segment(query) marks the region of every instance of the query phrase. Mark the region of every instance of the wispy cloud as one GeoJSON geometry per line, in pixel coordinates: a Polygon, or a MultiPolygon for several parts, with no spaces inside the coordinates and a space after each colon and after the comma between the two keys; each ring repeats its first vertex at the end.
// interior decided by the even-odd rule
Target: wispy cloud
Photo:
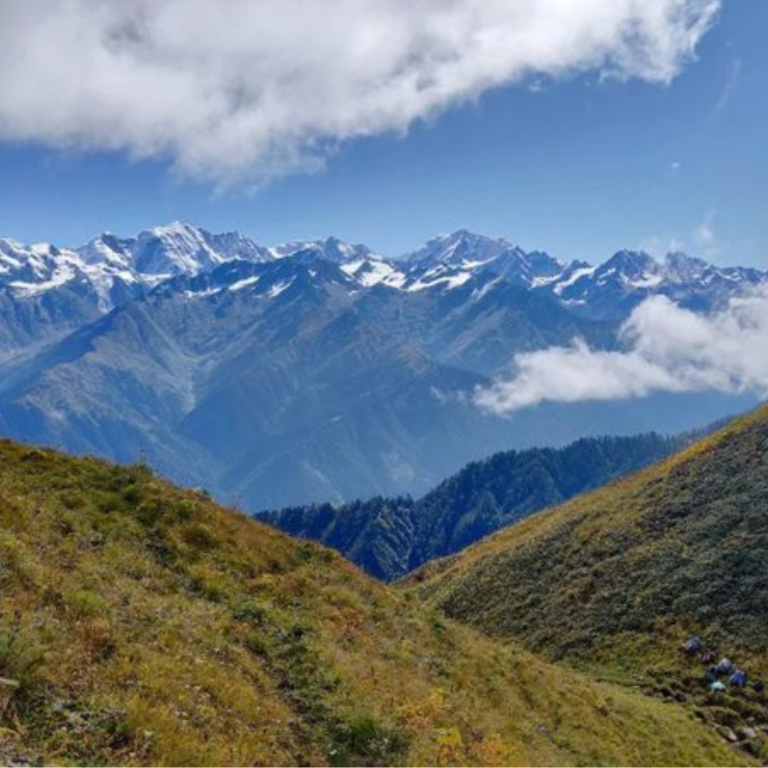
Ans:
{"type": "Polygon", "coordinates": [[[755,392],[763,396],[768,394],[768,347],[764,344],[768,334],[768,287],[749,296],[733,300],[726,310],[709,316],[700,315],[679,307],[664,297],[651,297],[637,308],[622,328],[621,336],[627,348],[623,351],[594,350],[578,340],[568,347],[557,347],[518,355],[515,360],[516,375],[477,392],[475,398],[478,406],[496,413],[509,413],[547,401],[566,403],[594,400],[611,400],[644,396],[657,392],[694,392],[711,390],[730,393],[755,392]]]}
{"type": "Polygon", "coordinates": [[[658,260],[663,260],[667,254],[685,250],[685,243],[681,240],[672,236],[665,237],[661,236],[652,236],[641,241],[637,249],[648,253],[658,260]]]}
{"type": "Polygon", "coordinates": [[[714,117],[723,112],[731,100],[740,79],[743,66],[743,60],[737,56],[731,63],[727,78],[710,115],[714,117]]]}
{"type": "Polygon", "coordinates": [[[137,157],[169,157],[182,172],[223,184],[264,180],[279,174],[320,169],[338,144],[353,138],[406,129],[413,123],[495,87],[542,78],[559,78],[590,70],[614,77],[669,82],[693,56],[697,43],[715,20],[722,0],[361,0],[70,0],[54,3],[0,2],[0,137],[94,150],[121,150],[137,157]]]}
{"type": "Polygon", "coordinates": [[[719,211],[715,209],[710,209],[692,228],[682,236],[676,233],[659,234],[646,238],[639,243],[639,249],[645,251],[661,261],[667,254],[681,251],[686,252],[710,259],[715,257],[721,252],[721,242],[715,226],[715,220],[719,211]]]}
{"type": "Polygon", "coordinates": [[[715,256],[719,250],[719,243],[714,226],[715,210],[710,210],[696,227],[693,233],[694,242],[701,252],[710,257],[715,256]]]}

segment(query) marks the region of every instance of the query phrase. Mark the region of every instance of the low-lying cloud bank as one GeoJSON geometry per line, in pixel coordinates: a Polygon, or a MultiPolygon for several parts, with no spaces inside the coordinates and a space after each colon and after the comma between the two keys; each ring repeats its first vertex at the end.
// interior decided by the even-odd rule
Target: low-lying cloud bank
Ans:
{"type": "Polygon", "coordinates": [[[123,150],[137,157],[170,157],[180,171],[222,184],[320,168],[339,141],[406,129],[411,123],[499,86],[541,75],[556,78],[590,70],[617,77],[669,82],[693,56],[696,45],[714,21],[722,0],[226,0],[68,0],[60,2],[0,2],[0,137],[89,150],[123,150]]]}
{"type": "Polygon", "coordinates": [[[622,351],[594,351],[582,342],[576,340],[571,347],[556,347],[515,356],[516,375],[475,393],[476,404],[496,414],[509,413],[547,401],[564,403],[641,397],[657,392],[689,392],[716,391],[735,394],[747,392],[768,396],[768,286],[752,295],[732,300],[727,309],[713,315],[700,315],[677,306],[665,297],[650,297],[636,309],[620,330],[626,349],[622,351]]]}

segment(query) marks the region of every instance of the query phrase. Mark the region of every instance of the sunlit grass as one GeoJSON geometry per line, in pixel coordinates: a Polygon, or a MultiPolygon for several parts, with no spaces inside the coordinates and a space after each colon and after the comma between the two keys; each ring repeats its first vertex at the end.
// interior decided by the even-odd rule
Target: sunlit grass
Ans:
{"type": "Polygon", "coordinates": [[[0,675],[18,685],[0,692],[0,748],[16,750],[23,758],[58,764],[236,765],[241,764],[730,764],[744,760],[680,709],[541,661],[516,647],[502,645],[442,618],[412,599],[369,579],[329,550],[290,538],[212,503],[203,494],[181,491],[156,478],[143,466],[120,467],[0,442],[0,675]]]}

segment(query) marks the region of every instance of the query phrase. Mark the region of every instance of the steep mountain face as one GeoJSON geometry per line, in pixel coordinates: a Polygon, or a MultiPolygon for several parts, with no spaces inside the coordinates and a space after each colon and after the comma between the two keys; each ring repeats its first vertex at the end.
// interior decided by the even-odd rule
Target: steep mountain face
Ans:
{"type": "Polygon", "coordinates": [[[380,287],[361,296],[357,303],[358,310],[372,322],[418,345],[426,354],[442,362],[485,376],[492,376],[507,370],[511,366],[515,353],[542,348],[578,337],[599,348],[610,348],[616,344],[614,324],[577,317],[551,299],[517,287],[489,273],[471,276],[459,286],[447,289],[441,285],[418,291],[393,291],[380,287]]]}
{"type": "Polygon", "coordinates": [[[744,765],[744,759],[676,704],[664,704],[543,661],[525,651],[489,640],[372,581],[327,549],[300,542],[213,504],[201,493],[181,491],[154,477],[145,466],[119,467],[2,442],[0,448],[0,759],[8,764],[167,765],[303,765],[642,764],[744,765]]]}
{"type": "Polygon", "coordinates": [[[0,240],[0,364],[16,356],[27,354],[48,342],[54,341],[95,319],[101,314],[103,302],[108,301],[115,280],[114,290],[129,297],[132,293],[129,281],[124,281],[117,275],[106,277],[111,271],[108,267],[101,265],[90,268],[73,252],[60,250],[50,245],[25,246],[11,240],[0,240]]]}
{"type": "MultiPolygon", "coordinates": [[[[480,411],[474,402],[474,391],[510,369],[516,353],[584,339],[595,349],[616,347],[616,327],[637,297],[623,303],[605,286],[587,300],[594,312],[584,311],[556,291],[574,275],[551,257],[463,231],[430,242],[423,251],[397,262],[334,238],[265,248],[235,233],[215,234],[180,223],[123,238],[105,234],[76,250],[3,242],[0,248],[0,426],[7,435],[130,462],[142,454],[169,477],[206,488],[255,510],[314,501],[338,502],[361,496],[419,494],[474,458],[508,448],[564,444],[582,435],[687,429],[736,410],[742,402],[723,396],[667,396],[607,405],[542,406],[507,419],[480,411]]],[[[703,286],[711,268],[676,255],[667,268],[681,286],[686,279],[703,286]]],[[[636,266],[628,254],[606,271],[621,269],[642,283],[644,271],[655,268],[647,258],[636,266]]],[[[745,272],[728,279],[731,296],[760,275],[745,272]]]]}
{"type": "Polygon", "coordinates": [[[426,475],[438,478],[440,468],[457,460],[468,445],[479,451],[491,432],[472,407],[458,397],[482,381],[472,374],[445,366],[427,357],[418,347],[371,324],[356,309],[354,292],[345,291],[351,279],[330,264],[319,264],[336,279],[336,299],[317,294],[318,266],[309,270],[305,286],[292,285],[228,355],[212,366],[195,408],[184,420],[182,431],[212,452],[226,469],[223,483],[249,502],[251,510],[301,495],[306,499],[328,498],[340,500],[354,494],[362,483],[376,492],[395,487],[413,487],[426,475]],[[268,498],[264,490],[267,481],[273,490],[268,498]]]}
{"type": "Polygon", "coordinates": [[[768,577],[768,407],[763,407],[659,465],[503,531],[463,553],[430,566],[414,577],[424,593],[447,613],[497,635],[514,638],[555,655],[587,659],[620,649],[628,660],[691,633],[707,639],[708,643],[755,665],[757,672],[767,672],[768,596],[761,586],[768,577]]]}
{"type": "Polygon", "coordinates": [[[329,504],[289,508],[260,515],[260,519],[290,534],[315,540],[336,549],[376,578],[390,580],[397,578],[433,559],[457,552],[493,532],[544,508],[601,485],[667,456],[686,444],[688,437],[667,438],[651,434],[632,437],[583,439],[561,449],[535,449],[500,453],[469,465],[418,500],[407,497],[373,499],[335,507],[329,504]]]}
{"type": "Polygon", "coordinates": [[[269,250],[258,245],[236,232],[213,234],[203,229],[177,222],[168,226],[154,228],[140,233],[134,238],[121,239],[110,234],[102,234],[77,251],[90,264],[100,264],[104,262],[119,266],[147,280],[154,281],[182,274],[195,274],[209,270],[227,261],[244,260],[255,262],[268,261],[273,257],[269,250]]]}
{"type": "Polygon", "coordinates": [[[143,454],[164,473],[186,482],[205,485],[225,498],[236,498],[252,509],[323,498],[341,501],[363,488],[380,493],[437,481],[447,466],[457,466],[489,445],[505,444],[513,432],[512,424],[487,418],[461,396],[484,381],[477,375],[435,362],[415,345],[368,322],[356,309],[357,283],[339,268],[311,254],[265,264],[234,262],[195,277],[181,277],[163,285],[141,300],[129,303],[32,360],[0,385],[0,424],[5,433],[79,452],[94,452],[131,462],[143,454]]]}
{"type": "Polygon", "coordinates": [[[32,354],[48,343],[52,343],[101,316],[97,296],[87,281],[71,281],[64,285],[38,294],[32,293],[20,296],[14,287],[0,284],[0,372],[4,365],[32,354]]]}
{"type": "Polygon", "coordinates": [[[274,258],[294,257],[299,254],[313,254],[329,261],[341,267],[343,271],[352,277],[362,286],[368,288],[380,283],[394,287],[401,287],[405,279],[405,275],[393,261],[386,259],[370,250],[367,246],[361,244],[351,245],[332,236],[321,240],[295,241],[275,246],[269,249],[274,258]]]}
{"type": "Polygon", "coordinates": [[[474,234],[466,230],[459,231],[432,239],[421,249],[403,258],[408,267],[404,284],[405,290],[416,291],[436,286],[459,287],[474,275],[485,274],[504,279],[508,284],[518,287],[531,288],[553,279],[563,271],[565,266],[547,254],[540,252],[529,253],[503,239],[474,234]]]}
{"type": "Polygon", "coordinates": [[[465,229],[461,229],[452,233],[435,237],[430,240],[418,250],[406,255],[403,260],[411,265],[434,266],[441,264],[452,266],[462,266],[470,263],[477,264],[488,264],[506,252],[522,253],[521,250],[508,241],[502,238],[495,238],[473,233],[465,229]]]}

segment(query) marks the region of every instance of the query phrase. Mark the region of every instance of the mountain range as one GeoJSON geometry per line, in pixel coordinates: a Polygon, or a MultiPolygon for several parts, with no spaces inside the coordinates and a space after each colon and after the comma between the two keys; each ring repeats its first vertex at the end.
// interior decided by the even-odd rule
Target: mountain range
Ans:
{"type": "Polygon", "coordinates": [[[633,307],[649,295],[662,294],[699,311],[714,310],[766,278],[756,270],[718,267],[675,253],[660,264],[641,252],[620,252],[602,265],[564,264],[543,252],[527,252],[505,240],[460,231],[431,240],[421,249],[398,259],[387,259],[362,245],[349,245],[335,238],[265,247],[237,233],[214,234],[182,223],[123,238],[106,233],[75,249],[0,241],[0,433],[12,437],[127,462],[143,458],[165,475],[188,485],[204,486],[218,497],[252,511],[318,501],[340,502],[363,496],[421,493],[472,460],[500,450],[538,445],[562,445],[584,435],[639,433],[655,429],[668,433],[699,426],[752,403],[753,399],[713,395],[664,395],[603,405],[544,405],[509,418],[486,412],[475,403],[474,393],[511,369],[515,354],[582,339],[600,350],[618,347],[617,328],[633,307]]]}

